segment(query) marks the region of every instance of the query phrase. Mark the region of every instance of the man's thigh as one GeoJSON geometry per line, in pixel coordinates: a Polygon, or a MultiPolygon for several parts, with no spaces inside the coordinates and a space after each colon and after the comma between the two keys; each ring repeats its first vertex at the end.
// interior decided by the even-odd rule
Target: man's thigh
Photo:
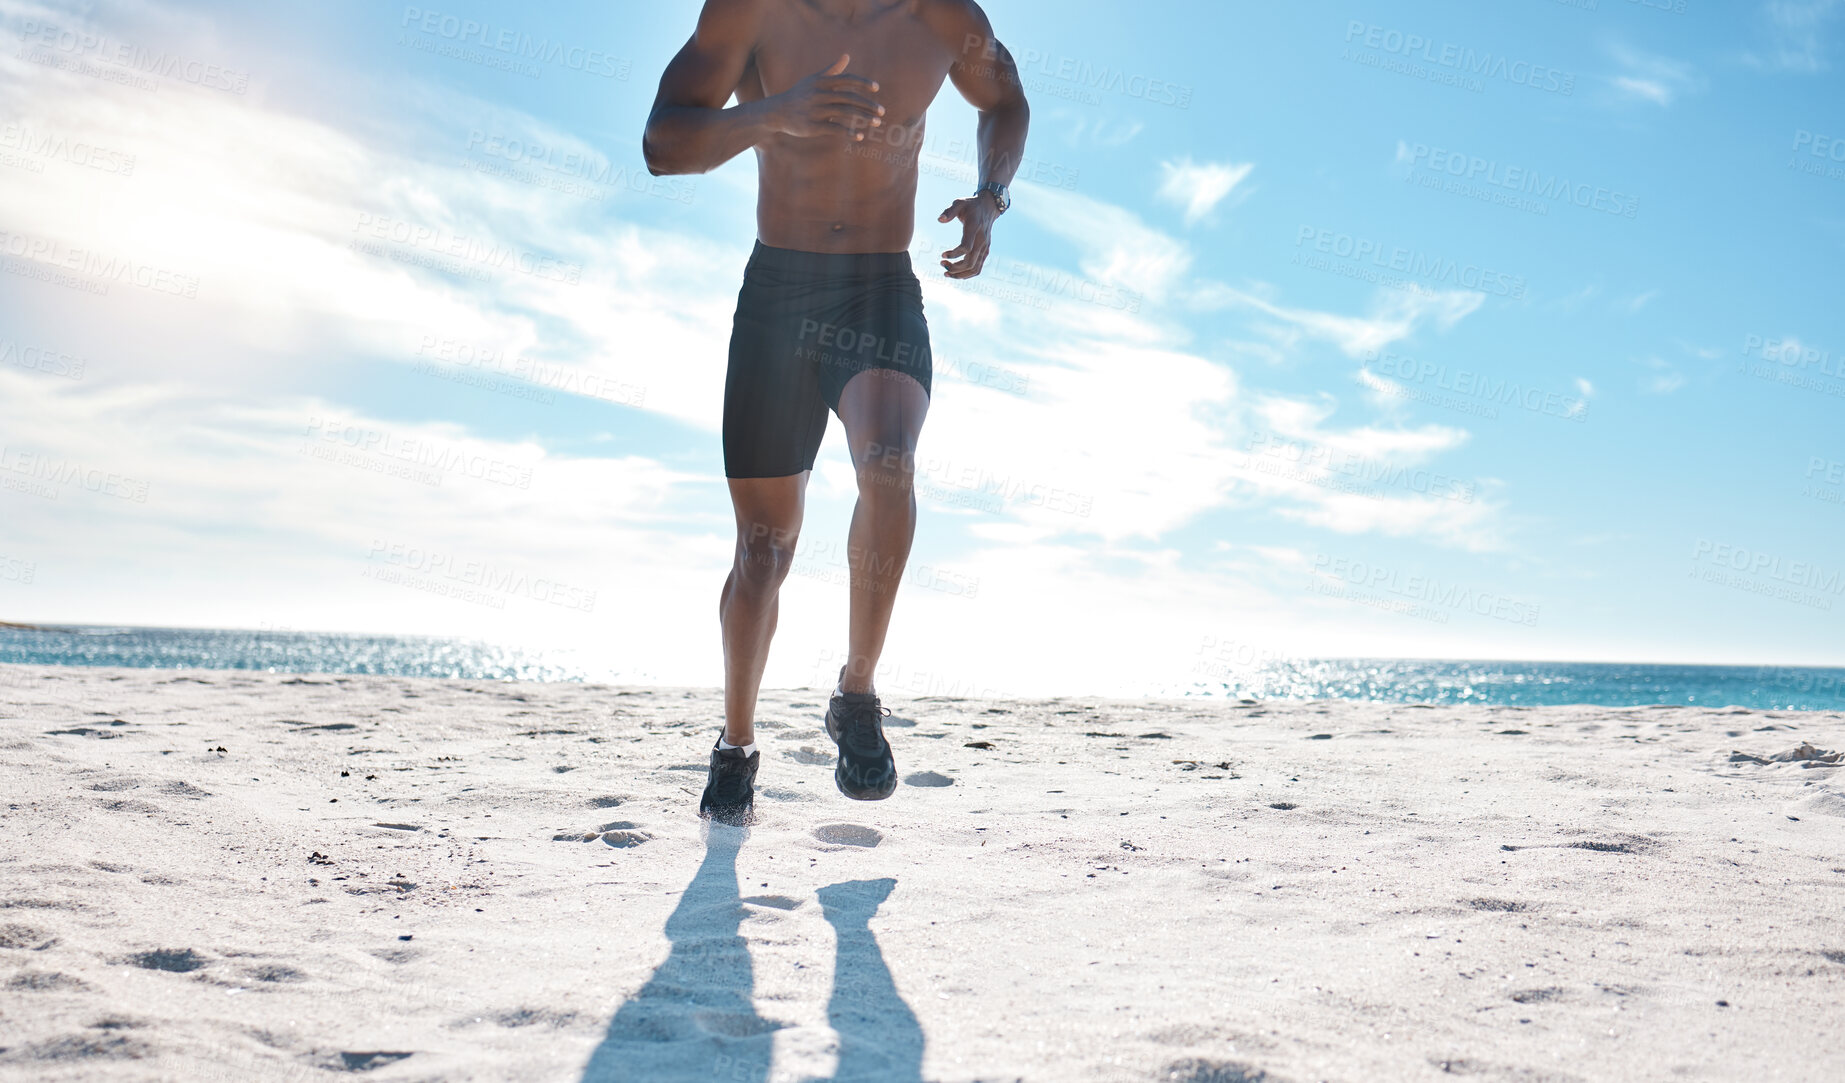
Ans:
{"type": "Polygon", "coordinates": [[[929,408],[930,396],[919,382],[907,374],[887,369],[868,369],[853,375],[840,394],[839,412],[855,464],[862,468],[893,468],[902,465],[906,472],[914,466],[911,462],[929,408]]]}

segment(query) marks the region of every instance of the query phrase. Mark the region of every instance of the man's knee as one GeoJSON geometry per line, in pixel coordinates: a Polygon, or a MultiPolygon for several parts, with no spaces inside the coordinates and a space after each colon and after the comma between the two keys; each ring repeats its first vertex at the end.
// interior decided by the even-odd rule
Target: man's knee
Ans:
{"type": "Polygon", "coordinates": [[[799,530],[765,523],[752,523],[739,528],[736,556],[737,577],[744,585],[761,589],[773,589],[783,582],[793,567],[799,530]]]}
{"type": "Polygon", "coordinates": [[[893,433],[867,443],[858,456],[856,466],[859,490],[862,496],[892,495],[908,497],[913,490],[917,468],[914,437],[907,434],[893,433]]]}

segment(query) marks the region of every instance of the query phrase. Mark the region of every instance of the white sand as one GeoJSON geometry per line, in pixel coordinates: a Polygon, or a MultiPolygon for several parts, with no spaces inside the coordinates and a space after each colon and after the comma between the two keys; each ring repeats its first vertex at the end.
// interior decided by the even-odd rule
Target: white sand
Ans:
{"type": "Polygon", "coordinates": [[[0,666],[0,1080],[1190,1080],[1845,1080],[1845,767],[1728,761],[1731,750],[1845,749],[1845,716],[1732,710],[1407,708],[1384,705],[899,701],[891,734],[905,784],[883,804],[849,803],[834,790],[816,692],[765,695],[758,826],[708,831],[693,814],[719,706],[712,691],[0,666]]]}

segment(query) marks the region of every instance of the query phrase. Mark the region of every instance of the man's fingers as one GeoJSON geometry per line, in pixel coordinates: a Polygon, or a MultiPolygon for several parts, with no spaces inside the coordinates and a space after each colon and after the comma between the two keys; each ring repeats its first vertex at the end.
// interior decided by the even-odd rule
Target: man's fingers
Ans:
{"type": "Polygon", "coordinates": [[[836,124],[853,131],[864,131],[878,126],[877,118],[867,118],[861,113],[850,109],[836,108],[817,113],[817,119],[836,124]]]}
{"type": "Polygon", "coordinates": [[[945,223],[956,217],[966,201],[961,199],[957,199],[946,209],[941,214],[938,218],[938,222],[945,223]]]}
{"type": "Polygon", "coordinates": [[[943,259],[956,259],[973,252],[981,243],[977,231],[972,225],[964,221],[963,228],[963,239],[958,246],[943,253],[943,259]]]}
{"type": "Polygon", "coordinates": [[[862,76],[849,75],[824,76],[816,82],[816,88],[827,90],[849,89],[874,93],[880,88],[875,81],[862,76]]]}
{"type": "Polygon", "coordinates": [[[871,91],[876,92],[879,88],[879,83],[863,76],[846,74],[845,70],[850,60],[850,53],[842,55],[831,67],[816,75],[815,79],[829,84],[844,82],[854,83],[868,87],[871,91]]]}
{"type": "Polygon", "coordinates": [[[976,277],[983,268],[989,249],[985,244],[971,246],[965,258],[955,262],[943,258],[944,273],[946,277],[960,279],[976,277]]]}
{"type": "Polygon", "coordinates": [[[847,106],[862,113],[869,119],[880,118],[885,110],[875,102],[858,94],[843,92],[836,92],[821,100],[820,105],[847,106]]]}
{"type": "Polygon", "coordinates": [[[966,279],[978,276],[982,270],[984,261],[970,258],[946,272],[947,277],[958,279],[966,279]]]}

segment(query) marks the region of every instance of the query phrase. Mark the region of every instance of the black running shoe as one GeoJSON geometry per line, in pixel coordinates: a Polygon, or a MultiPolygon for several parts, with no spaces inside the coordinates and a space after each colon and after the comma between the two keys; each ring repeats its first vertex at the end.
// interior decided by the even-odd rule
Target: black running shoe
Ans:
{"type": "Polygon", "coordinates": [[[875,694],[842,693],[831,697],[825,719],[826,731],[839,748],[834,778],[841,793],[854,800],[883,800],[893,793],[898,781],[891,749],[882,732],[881,719],[890,712],[882,708],[875,694]]]}
{"type": "Polygon", "coordinates": [[[700,816],[732,824],[743,824],[750,818],[753,807],[753,782],[759,765],[760,751],[745,754],[741,748],[722,749],[715,746],[712,751],[707,785],[700,802],[700,816]]]}

